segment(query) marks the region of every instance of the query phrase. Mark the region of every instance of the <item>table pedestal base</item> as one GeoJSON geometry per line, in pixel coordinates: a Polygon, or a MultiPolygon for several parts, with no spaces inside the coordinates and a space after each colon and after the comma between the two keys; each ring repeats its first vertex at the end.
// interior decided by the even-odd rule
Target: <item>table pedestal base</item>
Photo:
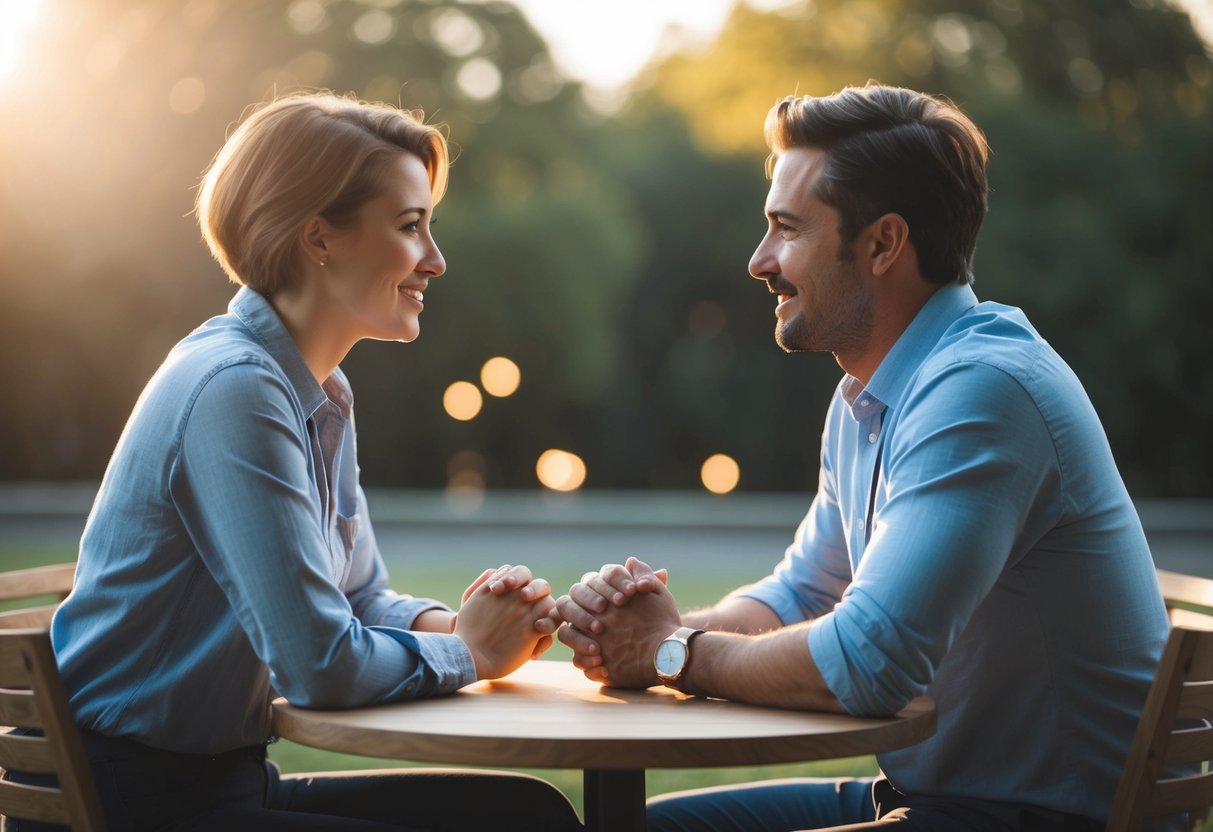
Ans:
{"type": "Polygon", "coordinates": [[[645,771],[641,769],[611,770],[601,769],[586,769],[584,773],[584,806],[587,832],[645,832],[645,771]]]}

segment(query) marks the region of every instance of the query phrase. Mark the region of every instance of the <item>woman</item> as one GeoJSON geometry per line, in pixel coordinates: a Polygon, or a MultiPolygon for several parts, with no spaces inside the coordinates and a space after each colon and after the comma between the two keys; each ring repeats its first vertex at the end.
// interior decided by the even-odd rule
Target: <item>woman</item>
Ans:
{"type": "Polygon", "coordinates": [[[548,584],[519,565],[484,571],[467,589],[457,614],[435,600],[398,596],[389,589],[359,484],[350,388],[338,364],[360,339],[412,341],[418,335],[426,288],[446,267],[431,234],[433,204],[444,194],[449,160],[443,135],[413,113],[324,94],[285,97],[258,110],[233,133],[206,173],[197,200],[197,217],[210,250],[239,289],[226,314],[210,320],[177,344],[140,397],[109,465],[82,539],[75,589],[57,613],[51,632],[71,706],[82,728],[110,829],[566,829],[577,824],[567,800],[544,782],[520,776],[461,772],[440,776],[399,773],[281,778],[265,758],[272,698],[278,694],[303,707],[344,708],[447,693],[478,679],[502,677],[550,645],[554,620],[548,584]]]}

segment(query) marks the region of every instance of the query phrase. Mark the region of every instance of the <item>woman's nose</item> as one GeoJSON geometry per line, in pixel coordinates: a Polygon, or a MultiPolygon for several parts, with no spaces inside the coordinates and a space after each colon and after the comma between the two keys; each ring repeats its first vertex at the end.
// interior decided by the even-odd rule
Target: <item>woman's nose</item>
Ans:
{"type": "Polygon", "coordinates": [[[446,269],[446,265],[445,260],[441,252],[436,243],[431,245],[431,249],[418,265],[418,270],[435,277],[443,274],[446,269]]]}

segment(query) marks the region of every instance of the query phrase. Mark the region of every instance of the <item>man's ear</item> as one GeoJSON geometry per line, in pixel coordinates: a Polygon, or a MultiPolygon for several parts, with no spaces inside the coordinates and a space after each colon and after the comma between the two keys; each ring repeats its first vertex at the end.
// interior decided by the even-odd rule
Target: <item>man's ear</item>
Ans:
{"type": "Polygon", "coordinates": [[[886,274],[908,251],[910,247],[908,225],[902,216],[896,213],[886,213],[870,224],[866,230],[865,251],[869,259],[872,274],[879,276],[886,274]]]}
{"type": "Polygon", "coordinates": [[[329,254],[326,243],[329,230],[328,223],[317,216],[306,221],[299,233],[299,243],[305,257],[322,266],[326,265],[329,254]]]}

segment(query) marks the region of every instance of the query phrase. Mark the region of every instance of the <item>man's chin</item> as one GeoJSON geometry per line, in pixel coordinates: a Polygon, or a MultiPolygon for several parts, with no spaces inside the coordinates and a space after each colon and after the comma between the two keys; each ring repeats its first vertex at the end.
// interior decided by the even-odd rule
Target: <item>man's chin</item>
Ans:
{"type": "Polygon", "coordinates": [[[794,321],[786,323],[777,323],[774,334],[776,345],[786,353],[810,351],[811,347],[805,346],[806,340],[800,327],[794,321]]]}

